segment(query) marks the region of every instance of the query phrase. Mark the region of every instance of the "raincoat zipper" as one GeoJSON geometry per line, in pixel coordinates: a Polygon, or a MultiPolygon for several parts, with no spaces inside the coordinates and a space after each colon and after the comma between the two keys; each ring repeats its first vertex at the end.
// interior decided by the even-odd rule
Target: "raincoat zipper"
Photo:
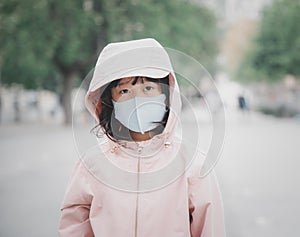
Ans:
{"type": "Polygon", "coordinates": [[[136,191],[137,189],[136,200],[136,204],[135,221],[135,235],[133,236],[137,237],[138,235],[137,236],[138,223],[138,219],[139,203],[139,196],[140,180],[140,156],[142,149],[142,147],[138,147],[138,155],[137,172],[137,187],[136,191]]]}

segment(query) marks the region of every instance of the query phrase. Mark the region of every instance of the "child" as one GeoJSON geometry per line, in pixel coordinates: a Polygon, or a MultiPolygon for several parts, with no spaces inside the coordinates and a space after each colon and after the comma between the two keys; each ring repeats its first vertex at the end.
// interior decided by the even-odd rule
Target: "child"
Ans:
{"type": "Polygon", "coordinates": [[[181,104],[178,87],[169,57],[163,47],[154,39],[137,40],[110,44],[104,48],[99,57],[86,98],[86,106],[97,121],[101,130],[108,137],[107,141],[88,151],[77,164],[63,202],[59,232],[61,237],[99,237],[124,236],[143,237],[150,236],[161,237],[221,237],[225,236],[222,203],[216,179],[212,173],[203,178],[199,178],[200,166],[194,162],[190,165],[191,159],[189,155],[183,151],[182,141],[176,138],[176,130],[178,126],[181,104]]]}

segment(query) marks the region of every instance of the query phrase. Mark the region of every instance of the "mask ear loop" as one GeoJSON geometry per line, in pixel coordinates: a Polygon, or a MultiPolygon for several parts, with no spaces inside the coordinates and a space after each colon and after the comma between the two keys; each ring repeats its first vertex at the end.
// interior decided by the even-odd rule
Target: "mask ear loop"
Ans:
{"type": "Polygon", "coordinates": [[[111,108],[113,108],[113,106],[108,104],[109,103],[103,102],[105,101],[100,100],[100,104],[101,103],[111,108]]]}
{"type": "Polygon", "coordinates": [[[99,99],[96,105],[96,107],[95,112],[98,118],[100,118],[100,115],[102,111],[102,104],[103,104],[111,108],[113,108],[113,106],[108,104],[109,103],[104,102],[103,100],[99,99]]]}

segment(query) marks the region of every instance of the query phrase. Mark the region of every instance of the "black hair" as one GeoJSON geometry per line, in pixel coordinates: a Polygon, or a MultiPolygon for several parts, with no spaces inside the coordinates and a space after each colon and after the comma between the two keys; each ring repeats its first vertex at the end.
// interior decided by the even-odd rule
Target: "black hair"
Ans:
{"type": "MultiPolygon", "coordinates": [[[[114,107],[112,101],[112,96],[111,92],[112,88],[117,87],[121,79],[117,79],[104,86],[100,88],[100,96],[99,101],[101,108],[100,110],[96,110],[96,114],[100,122],[92,129],[98,138],[105,134],[106,134],[108,138],[113,141],[126,140],[132,140],[128,129],[123,125],[115,118],[114,112],[114,107]]],[[[132,85],[134,85],[139,81],[137,80],[142,80],[142,84],[144,79],[152,82],[161,84],[162,94],[166,94],[166,111],[165,115],[163,119],[155,129],[151,130],[155,135],[161,133],[164,129],[168,119],[169,113],[169,100],[170,102],[169,96],[170,92],[169,91],[169,76],[159,79],[144,77],[137,76],[132,80],[132,85]]]]}

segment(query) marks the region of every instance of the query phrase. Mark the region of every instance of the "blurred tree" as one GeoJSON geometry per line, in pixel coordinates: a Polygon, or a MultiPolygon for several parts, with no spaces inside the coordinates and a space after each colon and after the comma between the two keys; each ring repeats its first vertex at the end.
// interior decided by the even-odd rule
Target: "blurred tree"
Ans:
{"type": "Polygon", "coordinates": [[[0,37],[1,43],[0,50],[0,54],[2,73],[2,82],[8,84],[19,83],[30,89],[44,88],[53,90],[59,92],[65,115],[65,123],[70,125],[72,116],[71,107],[71,94],[72,84],[76,76],[80,77],[84,76],[94,59],[98,49],[103,47],[104,42],[100,45],[100,39],[99,32],[105,35],[102,31],[102,16],[93,10],[92,1],[82,0],[28,0],[24,1],[20,0],[3,0],[0,4],[0,15],[2,23],[0,27],[0,37]]]}
{"type": "Polygon", "coordinates": [[[109,42],[149,37],[153,37],[160,41],[164,46],[180,50],[196,58],[207,67],[213,64],[217,51],[217,41],[216,20],[214,15],[210,10],[183,0],[164,1],[154,0],[146,0],[142,1],[134,0],[53,0],[2,0],[0,4],[0,66],[2,70],[2,82],[6,84],[18,83],[22,84],[27,88],[46,88],[61,93],[66,125],[71,122],[71,89],[75,78],[83,78],[94,64],[97,55],[103,47],[109,42]]]}
{"type": "Polygon", "coordinates": [[[212,11],[198,4],[193,3],[189,1],[179,0],[166,1],[156,0],[146,0],[140,1],[136,0],[119,1],[118,5],[114,5],[109,9],[117,9],[111,14],[109,14],[111,24],[109,30],[109,39],[113,41],[128,40],[135,38],[154,37],[166,47],[177,49],[195,58],[209,68],[214,63],[215,57],[218,52],[217,23],[216,17],[212,11]],[[119,20],[115,22],[116,17],[119,20]]]}
{"type": "Polygon", "coordinates": [[[246,56],[244,60],[241,64],[237,75],[239,78],[250,79],[263,79],[274,80],[279,79],[288,74],[294,75],[299,78],[300,74],[300,67],[299,69],[300,61],[300,29],[299,25],[300,19],[300,0],[275,0],[274,3],[265,9],[258,34],[254,41],[253,47],[246,56]]]}

